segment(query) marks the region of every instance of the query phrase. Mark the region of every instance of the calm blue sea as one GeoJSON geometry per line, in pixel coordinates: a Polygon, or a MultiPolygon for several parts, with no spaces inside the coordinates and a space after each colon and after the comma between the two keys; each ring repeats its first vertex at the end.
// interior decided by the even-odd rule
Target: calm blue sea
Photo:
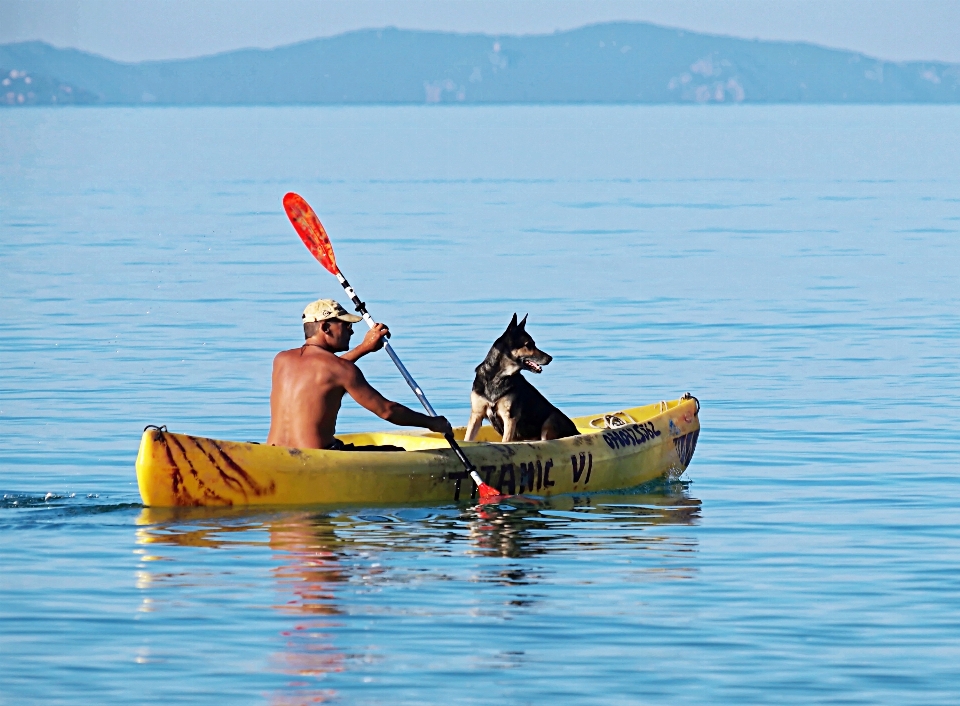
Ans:
{"type": "MultiPolygon", "coordinates": [[[[444,107],[0,110],[0,704],[582,703],[587,704],[956,704],[960,699],[960,286],[960,107],[728,107],[444,107]],[[170,514],[142,508],[132,467],[144,424],[232,440],[265,439],[271,357],[301,340],[300,311],[311,299],[341,295],[336,282],[309,256],[282,213],[281,197],[296,189],[317,209],[334,241],[339,263],[377,318],[392,326],[396,349],[442,414],[464,424],[473,369],[514,312],[529,313],[529,330],[555,361],[535,383],[570,415],[606,411],[693,393],[702,401],[700,444],[683,479],[617,495],[559,498],[541,507],[322,508],[170,514]]],[[[363,360],[366,376],[389,397],[417,404],[383,354],[363,360]]],[[[383,422],[347,402],[339,430],[382,428],[383,422]]]]}

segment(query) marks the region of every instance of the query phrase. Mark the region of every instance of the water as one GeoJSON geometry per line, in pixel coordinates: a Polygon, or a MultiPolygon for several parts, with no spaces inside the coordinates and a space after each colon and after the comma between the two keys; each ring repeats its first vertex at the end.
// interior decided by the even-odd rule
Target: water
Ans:
{"type": "MultiPolygon", "coordinates": [[[[0,703],[543,703],[956,703],[960,695],[960,572],[956,246],[960,215],[960,109],[953,107],[563,107],[9,110],[0,113],[0,511],[0,703]],[[132,466],[142,425],[240,440],[266,437],[271,356],[299,342],[299,311],[311,298],[340,295],[336,282],[311,259],[280,212],[285,191],[298,190],[316,207],[335,242],[339,263],[376,316],[392,325],[398,352],[441,412],[464,424],[472,370],[513,312],[530,313],[529,331],[556,360],[535,383],[569,414],[597,412],[695,393],[703,403],[700,446],[684,479],[619,495],[558,498],[542,506],[296,509],[162,513],[141,508],[132,466]]],[[[365,374],[388,396],[416,403],[385,356],[364,359],[365,374]]],[[[349,402],[341,414],[340,431],[380,428],[383,424],[349,402]]]]}

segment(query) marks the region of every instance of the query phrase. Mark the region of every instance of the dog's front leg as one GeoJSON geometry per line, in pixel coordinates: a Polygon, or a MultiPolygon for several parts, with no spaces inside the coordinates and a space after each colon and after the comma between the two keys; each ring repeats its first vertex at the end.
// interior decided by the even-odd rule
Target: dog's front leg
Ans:
{"type": "Polygon", "coordinates": [[[502,415],[501,418],[503,421],[504,427],[502,441],[504,443],[512,441],[514,437],[517,425],[517,419],[508,415],[502,415]]]}
{"type": "Polygon", "coordinates": [[[475,392],[471,392],[471,415],[465,432],[464,441],[471,441],[475,440],[483,421],[489,410],[489,403],[480,395],[475,392]]]}
{"type": "Polygon", "coordinates": [[[474,441],[481,427],[483,419],[485,415],[483,412],[472,411],[465,433],[464,441],[474,441]]]}

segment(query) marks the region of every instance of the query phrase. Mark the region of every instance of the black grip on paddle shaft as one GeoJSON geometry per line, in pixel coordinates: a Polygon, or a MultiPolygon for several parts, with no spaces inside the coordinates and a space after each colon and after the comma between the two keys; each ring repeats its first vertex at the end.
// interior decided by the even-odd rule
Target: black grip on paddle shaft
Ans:
{"type": "Polygon", "coordinates": [[[355,306],[355,310],[362,316],[368,313],[366,307],[365,303],[361,301],[345,277],[340,272],[341,285],[350,297],[352,302],[355,306]]]}
{"type": "Polygon", "coordinates": [[[476,471],[476,467],[471,463],[457,443],[452,433],[443,435],[460,460],[468,470],[472,472],[476,471]]]}

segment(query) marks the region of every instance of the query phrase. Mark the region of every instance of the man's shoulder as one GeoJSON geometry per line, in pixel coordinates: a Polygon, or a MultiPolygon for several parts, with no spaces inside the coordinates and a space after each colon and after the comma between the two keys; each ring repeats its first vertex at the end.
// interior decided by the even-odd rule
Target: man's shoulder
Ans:
{"type": "Polygon", "coordinates": [[[292,348],[294,349],[284,350],[279,352],[275,355],[274,360],[275,364],[284,362],[290,359],[301,357],[302,352],[302,348],[292,348]]]}
{"type": "Polygon", "coordinates": [[[343,359],[332,352],[318,347],[308,346],[303,346],[278,352],[274,359],[275,365],[290,365],[314,367],[318,367],[347,372],[359,370],[353,362],[343,359]]]}

